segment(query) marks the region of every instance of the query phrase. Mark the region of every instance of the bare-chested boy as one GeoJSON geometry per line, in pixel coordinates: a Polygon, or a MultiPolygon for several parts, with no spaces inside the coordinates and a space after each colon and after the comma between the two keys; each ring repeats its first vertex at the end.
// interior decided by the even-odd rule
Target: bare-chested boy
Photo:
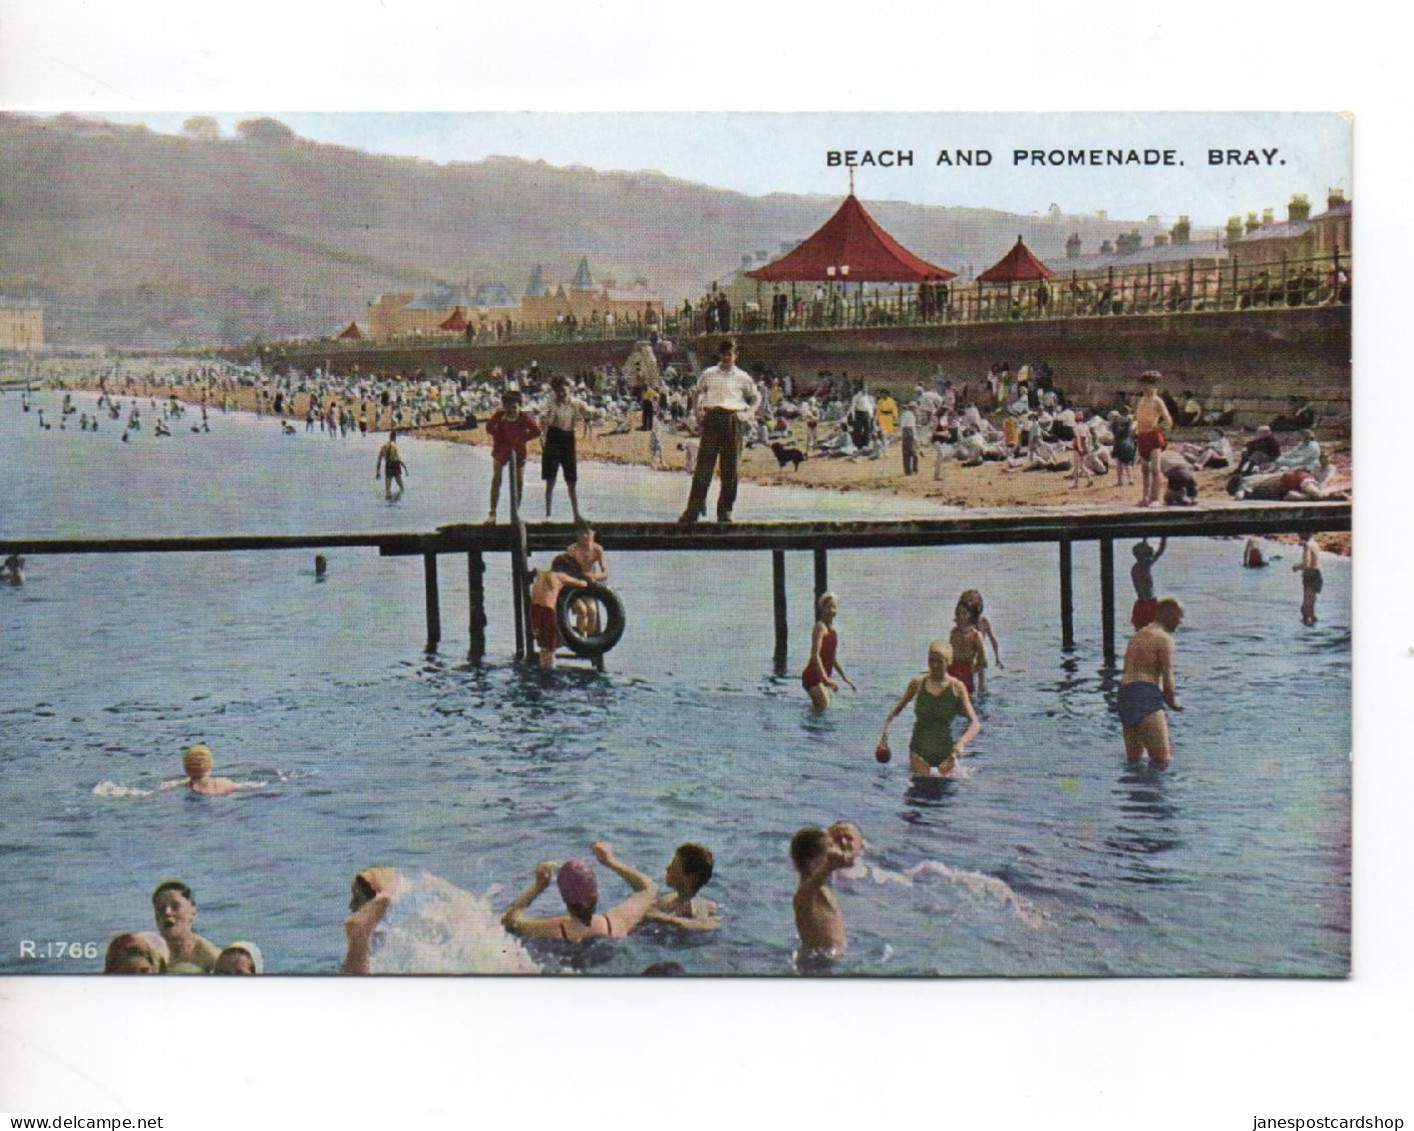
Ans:
{"type": "Polygon", "coordinates": [[[1127,761],[1136,763],[1146,752],[1154,766],[1164,766],[1170,761],[1171,747],[1164,705],[1176,711],[1183,709],[1177,704],[1173,665],[1174,647],[1173,634],[1184,617],[1183,605],[1174,598],[1165,598],[1159,601],[1153,622],[1135,633],[1127,647],[1118,699],[1118,711],[1122,725],[1127,761]]]}
{"type": "Polygon", "coordinates": [[[1133,554],[1136,560],[1131,570],[1131,577],[1136,593],[1136,598],[1132,611],[1131,622],[1136,631],[1153,622],[1158,605],[1151,566],[1159,560],[1166,548],[1166,537],[1161,537],[1157,551],[1145,540],[1133,546],[1133,554]]]}
{"type": "Polygon", "coordinates": [[[1315,608],[1317,597],[1323,587],[1323,577],[1320,567],[1320,551],[1313,534],[1305,534],[1302,543],[1302,559],[1300,563],[1292,567],[1294,572],[1298,570],[1302,573],[1303,599],[1301,607],[1301,617],[1303,625],[1312,626],[1317,623],[1315,608]]]}
{"type": "Polygon", "coordinates": [[[713,901],[698,897],[698,893],[713,876],[714,858],[710,850],[699,844],[685,843],[677,848],[666,869],[665,880],[671,891],[661,896],[643,918],[645,922],[665,923],[686,930],[701,931],[718,929],[721,924],[718,907],[713,901]]]}
{"type": "Polygon", "coordinates": [[[1135,408],[1135,426],[1138,458],[1141,465],[1142,491],[1140,506],[1148,506],[1157,502],[1164,479],[1160,470],[1160,454],[1166,445],[1165,432],[1173,430],[1173,420],[1166,406],[1157,393],[1157,385],[1160,375],[1157,371],[1147,371],[1140,376],[1141,396],[1135,408]]]}
{"type": "Polygon", "coordinates": [[[803,954],[815,957],[829,957],[842,952],[847,940],[843,919],[830,881],[834,872],[852,866],[859,851],[843,838],[834,838],[825,830],[813,826],[798,831],[791,840],[790,856],[801,878],[793,900],[795,920],[803,954]]]}

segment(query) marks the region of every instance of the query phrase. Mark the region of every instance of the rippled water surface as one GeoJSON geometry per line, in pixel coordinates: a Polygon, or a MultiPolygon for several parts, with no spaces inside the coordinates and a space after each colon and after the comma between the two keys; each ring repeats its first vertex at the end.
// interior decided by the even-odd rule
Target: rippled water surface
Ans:
{"type": "MultiPolygon", "coordinates": [[[[455,557],[442,560],[442,649],[424,655],[422,563],[361,549],[329,551],[329,577],[316,582],[311,552],[31,557],[25,587],[0,590],[0,854],[7,867],[0,921],[0,970],[82,972],[97,962],[21,958],[23,940],[89,942],[150,925],[147,895],[160,879],[180,875],[199,893],[199,930],[215,940],[256,939],[272,972],[320,973],[338,969],[350,877],[372,862],[428,873],[498,907],[528,883],[536,861],[584,854],[596,838],[658,877],[678,841],[701,840],[716,852],[717,874],[705,893],[725,907],[724,930],[686,942],[659,933],[573,953],[530,947],[539,965],[626,974],[671,957],[694,973],[790,974],[794,944],[788,840],[797,827],[850,817],[864,828],[866,865],[836,882],[852,945],[839,970],[870,974],[1343,974],[1349,958],[1350,563],[1327,556],[1318,628],[1301,627],[1293,547],[1264,572],[1239,568],[1240,542],[1175,539],[1156,569],[1160,592],[1183,598],[1174,766],[1163,772],[1126,767],[1113,706],[1116,677],[1099,656],[1098,566],[1093,546],[1076,546],[1077,651],[1060,652],[1054,546],[832,552],[829,583],[840,595],[840,657],[860,688],[817,716],[798,685],[810,632],[811,557],[788,555],[792,658],[779,673],[773,665],[769,554],[609,554],[612,582],[628,604],[629,630],[601,675],[577,665],[546,673],[512,663],[507,564],[488,561],[488,663],[467,663],[466,572],[455,557]],[[911,783],[899,760],[880,766],[871,756],[883,717],[949,621],[958,591],[981,588],[1007,662],[980,701],[983,730],[958,780],[911,783]],[[219,774],[266,784],[228,799],[149,789],[180,774],[180,750],[198,740],[213,747],[219,774]]],[[[28,537],[419,530],[483,516],[490,462],[482,450],[407,441],[408,493],[390,506],[372,475],[378,440],[279,435],[270,420],[213,413],[210,434],[150,435],[120,444],[120,425],[105,418],[98,434],[57,429],[59,396],[39,394],[54,430],[41,432],[13,391],[0,398],[7,484],[0,533],[28,537]]],[[[591,466],[581,472],[585,512],[603,518],[673,517],[687,492],[680,474],[591,466]]],[[[867,517],[929,513],[920,504],[744,485],[741,517],[867,517]]],[[[603,872],[605,900],[624,889],[603,872]]],[[[535,908],[557,912],[553,890],[535,908]]],[[[1120,610],[1131,597],[1121,568],[1120,610]]]]}

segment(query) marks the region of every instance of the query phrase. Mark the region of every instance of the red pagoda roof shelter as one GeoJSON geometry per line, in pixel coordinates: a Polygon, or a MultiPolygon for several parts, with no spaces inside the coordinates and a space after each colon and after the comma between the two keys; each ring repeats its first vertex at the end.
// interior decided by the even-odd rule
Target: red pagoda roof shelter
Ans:
{"type": "Polygon", "coordinates": [[[355,322],[350,322],[350,324],[336,336],[338,340],[360,340],[363,336],[355,322]]]}
{"type": "Polygon", "coordinates": [[[954,278],[956,273],[928,263],[911,253],[889,235],[866,211],[852,191],[833,216],[811,236],[779,260],[745,274],[748,278],[770,282],[815,282],[831,280],[849,282],[909,283],[938,282],[954,278]]]}
{"type": "Polygon", "coordinates": [[[451,315],[439,324],[439,329],[446,331],[457,332],[465,331],[468,324],[462,313],[461,306],[456,306],[451,315]]]}
{"type": "Polygon", "coordinates": [[[977,282],[1000,283],[1032,282],[1054,277],[1055,273],[1029,251],[1024,244],[1022,237],[1018,236],[1016,243],[1004,257],[991,267],[977,276],[977,282]]]}

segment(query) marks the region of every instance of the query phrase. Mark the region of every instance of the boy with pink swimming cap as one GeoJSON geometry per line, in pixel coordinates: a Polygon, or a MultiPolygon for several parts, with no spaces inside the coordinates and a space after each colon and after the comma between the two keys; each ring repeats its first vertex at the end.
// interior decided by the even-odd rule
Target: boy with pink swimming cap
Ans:
{"type": "Polygon", "coordinates": [[[538,863],[532,884],[506,908],[502,915],[502,924],[510,933],[529,938],[556,938],[574,943],[592,937],[625,937],[638,925],[653,906],[657,893],[657,884],[645,874],[619,861],[607,843],[597,842],[590,847],[598,861],[629,884],[633,894],[606,912],[597,913],[598,887],[593,868],[585,861],[573,858],[557,868],[553,862],[538,863]],[[554,876],[568,914],[542,919],[527,918],[522,914],[548,886],[554,876]]]}

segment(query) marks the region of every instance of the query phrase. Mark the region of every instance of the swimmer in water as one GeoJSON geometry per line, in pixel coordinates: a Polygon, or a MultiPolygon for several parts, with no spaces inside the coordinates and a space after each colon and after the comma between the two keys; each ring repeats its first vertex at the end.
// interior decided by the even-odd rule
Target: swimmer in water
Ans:
{"type": "Polygon", "coordinates": [[[18,555],[11,554],[4,561],[3,566],[0,566],[0,581],[16,587],[23,585],[25,578],[23,570],[24,558],[18,555]]]}
{"type": "Polygon", "coordinates": [[[804,953],[816,958],[836,956],[843,951],[847,942],[845,925],[830,881],[835,871],[853,866],[859,853],[848,843],[835,839],[825,830],[808,826],[798,831],[790,842],[790,857],[800,877],[792,902],[796,927],[804,953]]]}
{"type": "Polygon", "coordinates": [[[696,843],[684,843],[678,847],[667,866],[665,881],[671,892],[660,896],[644,917],[645,922],[665,923],[685,930],[701,931],[718,929],[721,924],[718,906],[710,900],[698,898],[698,893],[713,876],[714,858],[710,850],[696,843]]]}
{"type": "Polygon", "coordinates": [[[1263,555],[1256,537],[1249,537],[1244,548],[1243,557],[1243,568],[1262,568],[1268,565],[1263,555]]]}
{"type": "Polygon", "coordinates": [[[957,759],[980,731],[980,724],[964,683],[946,672],[953,656],[948,642],[936,639],[928,646],[928,672],[912,679],[886,719],[880,741],[880,749],[886,749],[889,727],[910,701],[914,701],[916,719],[910,742],[910,770],[914,775],[927,776],[935,771],[941,777],[955,768],[957,759]],[[970,724],[954,745],[951,734],[952,722],[959,715],[966,717],[970,724]]]}
{"type": "Polygon", "coordinates": [[[1317,597],[1323,588],[1323,577],[1320,567],[1320,551],[1313,535],[1308,533],[1302,538],[1302,561],[1292,567],[1293,571],[1300,571],[1302,575],[1303,591],[1303,599],[1301,607],[1301,617],[1303,625],[1314,626],[1317,622],[1315,608],[1317,597]]]}
{"type": "Polygon", "coordinates": [[[1117,704],[1124,737],[1127,762],[1138,762],[1146,752],[1154,766],[1167,766],[1171,757],[1171,746],[1164,706],[1179,712],[1174,675],[1174,632],[1183,619],[1183,606],[1175,598],[1165,598],[1157,603],[1154,621],[1136,632],[1127,646],[1117,704]]]}
{"type": "Polygon", "coordinates": [[[400,497],[404,489],[403,476],[407,469],[406,461],[402,457],[396,445],[397,432],[394,428],[389,434],[389,439],[380,447],[375,466],[375,479],[382,473],[385,479],[385,498],[400,497]],[[392,486],[395,482],[398,488],[396,496],[392,493],[392,486]]]}
{"type": "Polygon", "coordinates": [[[207,795],[223,795],[237,790],[242,787],[232,779],[210,777],[214,762],[212,752],[205,744],[195,744],[186,749],[183,756],[183,766],[188,776],[187,783],[192,792],[207,795]]]}
{"type": "Polygon", "coordinates": [[[371,953],[373,932],[387,912],[393,898],[398,892],[401,882],[399,874],[391,867],[375,866],[360,871],[354,878],[349,908],[352,913],[344,922],[346,938],[346,954],[342,969],[343,974],[364,975],[371,974],[371,953]]]}
{"type": "Polygon", "coordinates": [[[1157,606],[1152,568],[1166,550],[1166,537],[1161,537],[1157,551],[1152,548],[1145,539],[1133,547],[1134,564],[1131,569],[1131,577],[1136,593],[1136,599],[1132,609],[1131,622],[1137,631],[1153,621],[1157,606]]]}
{"type": "Polygon", "coordinates": [[[658,886],[645,874],[617,860],[607,842],[597,842],[590,847],[597,859],[629,884],[632,894],[605,913],[596,913],[598,890],[594,871],[586,861],[575,859],[566,862],[557,869],[551,861],[537,864],[534,882],[502,913],[502,924],[510,933],[527,938],[545,938],[576,942],[595,937],[626,937],[653,908],[658,886]],[[526,919],[522,913],[548,886],[553,876],[569,913],[545,919],[526,919]]]}
{"type": "Polygon", "coordinates": [[[567,586],[575,588],[586,588],[590,584],[578,576],[579,567],[575,560],[567,554],[560,554],[553,559],[550,569],[539,572],[530,589],[530,624],[537,645],[540,668],[553,669],[556,650],[562,643],[558,627],[557,606],[561,590],[567,586]]]}
{"type": "Polygon", "coordinates": [[[833,624],[838,608],[838,599],[834,593],[823,593],[817,603],[817,620],[813,628],[810,659],[801,675],[801,682],[816,709],[823,710],[831,704],[831,691],[838,691],[838,683],[831,677],[836,670],[853,691],[857,689],[839,664],[836,655],[838,633],[833,624]]]}
{"type": "Polygon", "coordinates": [[[159,884],[152,896],[152,903],[158,928],[170,951],[169,973],[206,973],[210,971],[221,951],[208,940],[195,933],[196,901],[191,888],[180,880],[169,880],[159,884]]]}
{"type": "Polygon", "coordinates": [[[250,942],[240,941],[229,944],[221,951],[212,970],[212,974],[225,975],[260,975],[264,973],[263,957],[258,947],[250,942]]]}
{"type": "Polygon", "coordinates": [[[161,936],[153,932],[121,933],[110,941],[105,957],[103,974],[161,974],[166,972],[170,963],[170,953],[167,945],[161,936]]]}

